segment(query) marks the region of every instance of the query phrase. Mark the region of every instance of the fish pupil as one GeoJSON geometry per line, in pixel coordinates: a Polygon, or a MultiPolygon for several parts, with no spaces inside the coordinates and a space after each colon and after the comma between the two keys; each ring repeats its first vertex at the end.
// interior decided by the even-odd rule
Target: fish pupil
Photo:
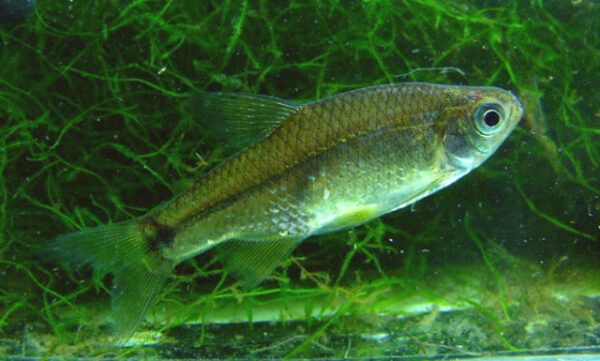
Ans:
{"type": "Polygon", "coordinates": [[[500,121],[500,116],[498,112],[494,110],[489,110],[485,112],[484,116],[484,120],[485,124],[489,127],[495,127],[500,121]]]}

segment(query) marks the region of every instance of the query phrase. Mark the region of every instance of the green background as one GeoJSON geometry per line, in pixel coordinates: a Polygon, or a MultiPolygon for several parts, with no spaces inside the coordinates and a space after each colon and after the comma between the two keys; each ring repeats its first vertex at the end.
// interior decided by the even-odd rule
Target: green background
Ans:
{"type": "Polygon", "coordinates": [[[431,1],[190,1],[47,1],[38,1],[32,14],[0,29],[0,354],[84,356],[89,355],[149,355],[165,357],[334,357],[513,351],[600,345],[600,301],[588,292],[600,290],[600,91],[600,4],[596,1],[431,1]],[[106,343],[110,277],[66,270],[43,259],[44,242],[60,234],[138,216],[161,204],[229,155],[183,107],[184,98],[199,92],[221,90],[267,94],[303,103],[360,87],[403,81],[428,81],[442,83],[497,86],[517,92],[526,106],[527,116],[494,157],[459,183],[410,207],[358,228],[306,241],[276,275],[256,289],[245,293],[207,253],[179,266],[154,310],[167,322],[146,322],[141,329],[162,330],[166,338],[155,346],[139,345],[131,349],[111,349],[106,343]],[[237,326],[199,326],[191,330],[180,325],[191,319],[202,319],[225,303],[241,309],[252,320],[255,305],[279,312],[300,299],[307,315],[319,304],[333,312],[298,321],[237,326]],[[461,297],[468,310],[461,318],[433,312],[434,317],[410,320],[400,326],[382,316],[389,304],[419,295],[442,301],[458,290],[446,278],[459,279],[458,284],[475,288],[479,297],[461,297]],[[552,292],[566,283],[578,286],[567,304],[558,305],[552,292]],[[537,325],[548,330],[543,334],[529,331],[537,325]],[[383,344],[378,335],[395,342],[383,344]]]}

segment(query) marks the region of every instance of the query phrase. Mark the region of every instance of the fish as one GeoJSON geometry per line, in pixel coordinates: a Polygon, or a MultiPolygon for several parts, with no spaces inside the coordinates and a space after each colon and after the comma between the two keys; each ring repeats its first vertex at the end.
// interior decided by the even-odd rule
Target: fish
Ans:
{"type": "Polygon", "coordinates": [[[305,239],[359,225],[412,204],[448,186],[477,168],[495,152],[523,117],[524,109],[520,100],[512,92],[495,87],[450,85],[408,82],[365,87],[302,104],[264,95],[222,92],[207,92],[192,96],[187,102],[189,110],[213,132],[212,136],[239,151],[196,181],[186,190],[156,209],[140,217],[60,236],[50,241],[46,247],[55,258],[65,260],[75,267],[90,264],[97,272],[113,274],[112,311],[115,322],[114,341],[121,344],[131,337],[176,265],[209,250],[214,250],[228,272],[238,277],[247,290],[259,284],[305,239]]]}

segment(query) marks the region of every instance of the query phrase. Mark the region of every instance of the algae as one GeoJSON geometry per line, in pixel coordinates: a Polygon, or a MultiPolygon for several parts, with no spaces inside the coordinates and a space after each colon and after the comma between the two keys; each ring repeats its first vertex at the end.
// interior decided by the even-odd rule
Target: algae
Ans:
{"type": "Polygon", "coordinates": [[[137,0],[80,2],[37,1],[32,15],[0,31],[0,355],[117,358],[163,357],[252,358],[281,357],[326,358],[453,355],[546,350],[595,350],[600,344],[600,246],[600,95],[594,87],[600,82],[600,5],[594,1],[383,1],[158,1],[137,0]],[[186,97],[204,91],[225,90],[263,93],[297,101],[309,101],[358,87],[397,81],[428,81],[462,84],[496,85],[519,92],[527,108],[527,118],[493,158],[466,179],[412,207],[354,229],[306,241],[274,276],[254,290],[245,291],[207,254],[180,265],[129,348],[110,347],[108,322],[110,276],[66,269],[45,260],[43,241],[67,232],[141,215],[172,197],[185,181],[199,176],[229,156],[181,106],[186,97]]]}

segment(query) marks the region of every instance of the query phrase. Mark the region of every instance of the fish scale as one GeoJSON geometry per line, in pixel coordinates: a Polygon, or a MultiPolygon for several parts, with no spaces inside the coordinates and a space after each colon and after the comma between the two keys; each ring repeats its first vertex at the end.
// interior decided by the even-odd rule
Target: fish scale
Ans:
{"type": "MultiPolygon", "coordinates": [[[[329,209],[328,204],[344,204],[350,207],[356,207],[366,198],[360,190],[364,188],[367,194],[372,196],[369,202],[379,202],[380,194],[388,194],[398,187],[398,182],[389,174],[399,174],[398,168],[407,169],[420,162],[424,168],[435,156],[432,151],[427,156],[423,150],[416,150],[412,153],[420,155],[410,162],[402,145],[406,146],[407,141],[406,137],[390,136],[386,137],[376,134],[369,134],[347,142],[340,146],[324,152],[304,163],[296,166],[278,177],[248,191],[248,193],[223,204],[218,210],[200,216],[186,223],[178,231],[173,248],[180,247],[176,253],[183,258],[197,249],[203,248],[201,244],[211,237],[201,235],[201,230],[214,229],[216,224],[223,225],[222,234],[245,240],[256,240],[287,230],[279,227],[281,223],[289,223],[290,218],[296,221],[293,226],[303,231],[299,235],[304,239],[326,224],[321,224],[319,220],[335,217],[335,210],[330,216],[318,211],[329,209]],[[275,204],[279,211],[276,218],[268,211],[260,212],[267,209],[263,204],[275,204]],[[224,215],[236,214],[235,218],[226,223],[221,221],[224,215]],[[241,231],[251,224],[255,233],[245,233],[241,231]],[[289,212],[290,206],[299,210],[303,217],[289,212]],[[191,243],[190,238],[196,238],[197,242],[191,243]],[[194,229],[186,228],[189,223],[194,229]],[[272,224],[276,224],[277,228],[272,228],[272,224]],[[327,192],[328,197],[322,196],[327,192]]],[[[413,142],[416,148],[420,148],[421,142],[413,142]]]]}
{"type": "Polygon", "coordinates": [[[172,227],[177,225],[188,217],[214,204],[280,173],[291,166],[359,134],[384,125],[388,122],[407,123],[405,114],[419,112],[418,107],[423,105],[414,99],[419,95],[427,96],[427,86],[423,86],[420,93],[411,88],[403,89],[395,85],[387,85],[362,89],[318,102],[308,104],[298,112],[292,115],[278,126],[269,137],[212,172],[203,180],[195,185],[192,190],[175,199],[155,215],[156,220],[163,225],[172,227]],[[391,108],[397,116],[390,116],[381,110],[382,116],[373,115],[379,107],[379,99],[393,98],[393,94],[399,99],[406,97],[407,101],[397,102],[391,108]],[[304,146],[298,147],[291,147],[290,138],[304,146]],[[323,114],[330,115],[329,121],[323,121],[323,114]],[[191,207],[192,199],[196,200],[195,205],[191,207]],[[255,173],[246,176],[250,171],[255,173]]]}

